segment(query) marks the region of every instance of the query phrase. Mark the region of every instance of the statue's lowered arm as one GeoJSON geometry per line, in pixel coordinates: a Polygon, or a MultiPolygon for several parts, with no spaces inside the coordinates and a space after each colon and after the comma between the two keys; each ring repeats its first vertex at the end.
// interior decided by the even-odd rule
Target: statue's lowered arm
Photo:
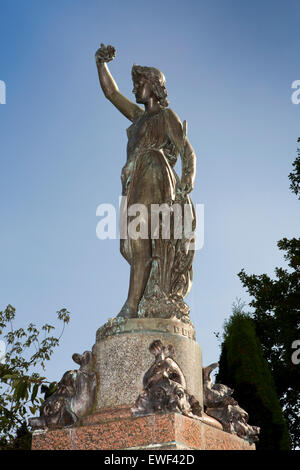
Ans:
{"type": "Polygon", "coordinates": [[[128,99],[123,95],[120,92],[117,85],[108,68],[107,63],[108,62],[113,60],[115,56],[115,49],[111,46],[107,46],[107,48],[102,44],[100,48],[96,52],[95,56],[98,72],[100,84],[104,94],[107,99],[124,115],[131,121],[134,121],[139,115],[143,113],[143,109],[128,99]]]}
{"type": "Polygon", "coordinates": [[[182,161],[182,166],[181,189],[183,193],[188,194],[193,190],[195,178],[196,170],[196,158],[195,153],[187,137],[186,121],[185,120],[182,126],[180,119],[173,110],[168,109],[168,133],[169,137],[176,147],[177,151],[180,153],[182,161]]]}

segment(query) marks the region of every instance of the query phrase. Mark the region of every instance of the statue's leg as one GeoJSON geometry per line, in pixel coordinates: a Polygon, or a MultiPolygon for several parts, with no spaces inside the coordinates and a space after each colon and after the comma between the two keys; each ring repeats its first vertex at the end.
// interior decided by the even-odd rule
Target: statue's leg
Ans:
{"type": "Polygon", "coordinates": [[[131,197],[130,204],[143,204],[147,209],[148,239],[144,239],[140,238],[136,240],[132,239],[130,240],[132,252],[129,289],[127,301],[125,303],[118,316],[130,318],[137,317],[137,312],[139,303],[142,297],[150,274],[152,258],[151,235],[151,204],[159,204],[163,202],[163,194],[165,193],[164,182],[164,177],[162,173],[162,158],[159,152],[152,150],[143,156],[143,163],[137,170],[138,173],[134,179],[131,191],[131,197]]]}
{"type": "Polygon", "coordinates": [[[151,240],[143,239],[136,240],[132,240],[132,250],[133,254],[131,262],[129,291],[127,300],[119,315],[128,318],[137,317],[138,306],[145,289],[148,280],[151,267],[151,240]]]}

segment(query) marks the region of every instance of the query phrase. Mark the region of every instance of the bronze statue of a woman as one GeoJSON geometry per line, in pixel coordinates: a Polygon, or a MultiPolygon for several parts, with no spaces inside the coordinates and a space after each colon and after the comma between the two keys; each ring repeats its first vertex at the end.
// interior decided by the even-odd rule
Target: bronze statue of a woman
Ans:
{"type": "MultiPolygon", "coordinates": [[[[95,54],[101,87],[106,97],[113,105],[133,123],[128,129],[127,161],[122,171],[122,193],[127,199],[127,208],[135,204],[143,204],[147,209],[147,221],[149,229],[149,237],[128,237],[121,240],[121,252],[131,267],[128,297],[118,316],[128,318],[145,317],[180,318],[189,322],[189,309],[183,300],[191,288],[195,217],[194,210],[189,194],[193,188],[195,176],[195,154],[186,135],[186,121],[183,125],[178,117],[168,106],[164,75],[156,68],[134,65],[132,69],[133,89],[137,103],[144,105],[145,110],[122,95],[108,69],[107,63],[115,58],[115,47],[102,45],[95,54]],[[167,204],[170,209],[171,221],[174,225],[182,222],[179,236],[172,223],[169,238],[163,237],[160,230],[155,237],[150,229],[153,218],[151,208],[167,204]],[[180,180],[174,169],[179,153],[182,160],[182,176],[180,180]],[[184,230],[184,222],[189,218],[192,231],[184,230]],[[182,207],[182,218],[175,217],[175,210],[182,207]]],[[[133,217],[127,216],[129,224],[133,217]]]]}

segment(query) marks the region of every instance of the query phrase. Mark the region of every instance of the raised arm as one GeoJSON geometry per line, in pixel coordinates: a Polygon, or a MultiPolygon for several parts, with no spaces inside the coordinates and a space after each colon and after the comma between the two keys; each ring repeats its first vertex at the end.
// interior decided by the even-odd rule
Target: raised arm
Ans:
{"type": "Polygon", "coordinates": [[[121,94],[116,83],[111,74],[106,63],[114,59],[115,55],[115,51],[114,47],[110,46],[105,47],[102,43],[101,46],[97,51],[95,55],[96,61],[99,77],[101,87],[106,98],[124,115],[131,121],[134,121],[138,116],[144,112],[139,106],[131,101],[121,94]]]}
{"type": "Polygon", "coordinates": [[[180,120],[174,111],[168,108],[167,112],[168,134],[171,141],[173,142],[181,156],[182,162],[181,190],[186,194],[192,191],[194,185],[196,170],[196,158],[195,153],[187,137],[186,132],[186,121],[183,126],[180,120]]]}

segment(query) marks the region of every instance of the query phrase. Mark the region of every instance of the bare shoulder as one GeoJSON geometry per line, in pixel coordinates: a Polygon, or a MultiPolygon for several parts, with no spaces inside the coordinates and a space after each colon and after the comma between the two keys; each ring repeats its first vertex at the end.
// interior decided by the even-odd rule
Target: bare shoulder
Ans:
{"type": "Polygon", "coordinates": [[[119,111],[126,117],[131,121],[134,122],[140,115],[144,113],[144,110],[141,108],[136,104],[123,95],[117,90],[112,94],[107,97],[119,111]]]}
{"type": "Polygon", "coordinates": [[[173,127],[182,127],[182,124],[180,119],[176,112],[169,108],[165,108],[164,112],[165,112],[166,119],[167,119],[169,124],[173,127]]]}
{"type": "Polygon", "coordinates": [[[166,108],[164,112],[165,112],[166,120],[168,131],[169,136],[171,139],[177,146],[182,144],[181,143],[183,134],[183,127],[180,119],[176,113],[171,109],[170,108],[166,108]]]}

